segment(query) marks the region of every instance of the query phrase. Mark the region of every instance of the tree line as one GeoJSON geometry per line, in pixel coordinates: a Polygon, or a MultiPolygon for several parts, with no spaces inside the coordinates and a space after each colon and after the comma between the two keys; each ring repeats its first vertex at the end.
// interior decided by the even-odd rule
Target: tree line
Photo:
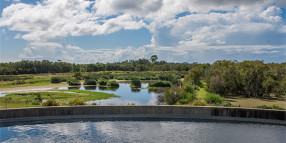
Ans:
{"type": "Polygon", "coordinates": [[[212,64],[213,65],[207,66],[203,64],[194,68],[192,68],[187,76],[185,76],[185,83],[189,83],[199,85],[204,81],[207,85],[209,92],[217,93],[223,96],[232,96],[243,95],[247,97],[265,97],[273,95],[278,96],[286,95],[286,63],[263,63],[263,61],[245,61],[241,62],[233,61],[228,61],[224,60],[222,61],[217,61],[212,64]]]}
{"type": "Polygon", "coordinates": [[[107,63],[81,64],[69,63],[60,61],[54,62],[48,60],[38,61],[34,61],[24,60],[17,62],[4,63],[0,63],[0,75],[8,75],[29,74],[52,73],[64,73],[83,72],[87,72],[110,71],[188,71],[192,68],[199,65],[198,63],[194,63],[190,64],[186,63],[168,63],[164,61],[157,61],[151,58],[150,60],[148,59],[128,60],[121,62],[111,63],[107,63]]]}

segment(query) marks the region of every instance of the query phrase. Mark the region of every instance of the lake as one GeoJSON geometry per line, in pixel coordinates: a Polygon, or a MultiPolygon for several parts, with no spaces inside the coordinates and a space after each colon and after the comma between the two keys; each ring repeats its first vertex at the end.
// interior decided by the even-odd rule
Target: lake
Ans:
{"type": "Polygon", "coordinates": [[[119,82],[119,87],[117,88],[110,88],[93,86],[89,86],[71,87],[66,87],[56,88],[59,89],[69,89],[86,90],[100,92],[112,93],[116,95],[120,96],[120,98],[114,98],[103,100],[89,101],[87,102],[88,104],[95,103],[98,105],[126,105],[130,104],[141,105],[157,105],[162,103],[157,102],[157,96],[163,93],[163,89],[159,90],[161,89],[153,90],[147,89],[148,83],[142,83],[141,89],[139,88],[131,88],[130,86],[130,82],[119,82]]]}

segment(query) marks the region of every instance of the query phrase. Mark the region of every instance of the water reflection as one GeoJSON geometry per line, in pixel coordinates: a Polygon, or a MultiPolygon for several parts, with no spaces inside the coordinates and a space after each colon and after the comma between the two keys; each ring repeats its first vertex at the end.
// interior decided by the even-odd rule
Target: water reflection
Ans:
{"type": "Polygon", "coordinates": [[[117,87],[105,87],[99,86],[99,88],[98,86],[99,90],[104,91],[115,91],[121,86],[117,87]]]}
{"type": "Polygon", "coordinates": [[[68,90],[78,90],[82,87],[80,86],[71,86],[73,87],[68,87],[68,90]]]}
{"type": "Polygon", "coordinates": [[[96,90],[97,86],[83,86],[85,90],[96,90]]]}
{"type": "Polygon", "coordinates": [[[158,88],[154,89],[148,89],[148,92],[153,93],[161,94],[162,93],[167,89],[165,88],[158,88]]]}
{"type": "Polygon", "coordinates": [[[202,142],[225,143],[223,142],[244,143],[265,143],[269,142],[274,143],[280,143],[285,142],[285,136],[286,128],[285,126],[271,125],[232,123],[201,122],[183,122],[161,121],[151,122],[153,121],[108,121],[96,122],[90,121],[69,122],[65,123],[53,123],[29,125],[19,125],[7,127],[0,127],[0,142],[24,142],[28,143],[33,142],[176,142],[183,143],[202,142]]]}
{"type": "Polygon", "coordinates": [[[135,93],[138,92],[142,91],[141,90],[140,88],[131,88],[131,91],[135,93]]]}
{"type": "Polygon", "coordinates": [[[102,87],[92,86],[71,87],[62,87],[58,89],[73,89],[86,90],[99,92],[112,93],[116,95],[120,96],[120,98],[114,98],[102,100],[90,101],[86,102],[89,104],[95,103],[98,105],[126,105],[130,104],[141,105],[158,105],[158,103],[157,96],[161,94],[163,90],[158,90],[153,89],[151,90],[147,89],[148,85],[148,83],[142,83],[142,88],[131,88],[130,86],[130,82],[119,82],[119,87],[113,88],[102,87]]]}

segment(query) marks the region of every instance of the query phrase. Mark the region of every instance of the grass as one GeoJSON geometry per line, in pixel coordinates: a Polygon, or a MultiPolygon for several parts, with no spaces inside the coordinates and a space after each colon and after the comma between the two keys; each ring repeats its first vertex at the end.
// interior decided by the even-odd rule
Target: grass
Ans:
{"type": "Polygon", "coordinates": [[[269,106],[265,105],[260,105],[262,106],[257,106],[257,108],[266,109],[272,109],[281,110],[285,110],[285,109],[280,107],[276,105],[269,106]]]}
{"type": "Polygon", "coordinates": [[[254,98],[236,97],[224,97],[223,99],[230,102],[232,105],[241,106],[239,107],[255,108],[262,105],[271,106],[275,104],[276,105],[280,107],[285,109],[286,107],[286,97],[284,96],[280,97],[266,98],[254,98]]]}
{"type": "Polygon", "coordinates": [[[0,106],[2,106],[2,108],[6,108],[6,101],[8,98],[8,108],[11,108],[28,107],[38,107],[42,105],[32,105],[32,101],[35,101],[37,96],[39,96],[44,100],[50,99],[55,99],[59,100],[62,104],[63,105],[68,105],[68,102],[73,100],[76,99],[80,99],[84,101],[98,100],[111,98],[112,97],[119,97],[115,95],[107,93],[100,92],[96,92],[80,90],[52,90],[54,91],[39,92],[19,93],[12,93],[8,94],[4,97],[0,97],[0,106]],[[26,102],[29,103],[26,106],[26,102]],[[28,98],[28,102],[27,101],[28,98]]]}
{"type": "Polygon", "coordinates": [[[71,77],[71,75],[70,74],[34,74],[31,74],[27,75],[22,75],[4,76],[0,76],[1,79],[4,77],[9,77],[9,79],[7,79],[0,80],[0,88],[11,88],[18,87],[33,86],[46,85],[50,84],[51,78],[52,77],[53,77],[56,75],[57,77],[64,78],[71,77]]]}
{"type": "Polygon", "coordinates": [[[30,75],[31,79],[25,79],[9,81],[1,81],[0,84],[0,88],[10,88],[17,87],[30,86],[45,85],[50,84],[50,77],[48,76],[37,76],[33,75],[35,76],[31,76],[30,75]]]}
{"type": "Polygon", "coordinates": [[[205,88],[199,88],[199,90],[196,90],[195,93],[197,98],[200,99],[204,100],[206,97],[208,93],[205,88]]]}

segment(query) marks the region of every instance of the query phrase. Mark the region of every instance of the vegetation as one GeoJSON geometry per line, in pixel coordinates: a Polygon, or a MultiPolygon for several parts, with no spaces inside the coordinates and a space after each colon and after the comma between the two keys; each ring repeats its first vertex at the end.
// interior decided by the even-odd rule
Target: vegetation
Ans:
{"type": "Polygon", "coordinates": [[[131,82],[131,86],[130,84],[131,87],[136,87],[140,88],[141,87],[141,83],[139,79],[140,78],[133,78],[131,82]]]}
{"type": "Polygon", "coordinates": [[[235,61],[218,61],[214,63],[208,68],[203,69],[205,74],[201,77],[207,83],[209,91],[219,94],[223,96],[240,96],[242,95],[246,97],[268,97],[272,95],[279,96],[286,95],[286,63],[277,64],[275,63],[264,64],[262,61],[244,61],[239,63],[235,61]]]}
{"type": "Polygon", "coordinates": [[[0,88],[5,88],[25,86],[45,85],[50,83],[50,77],[48,76],[29,75],[28,75],[17,75],[13,76],[0,76],[0,79],[3,81],[0,81],[0,88]]]}
{"type": "Polygon", "coordinates": [[[183,96],[184,98],[185,93],[182,89],[176,86],[172,86],[170,89],[166,89],[164,93],[164,102],[165,100],[166,104],[171,105],[175,104],[181,99],[182,99],[183,96]]]}
{"type": "Polygon", "coordinates": [[[80,81],[76,79],[70,79],[67,81],[68,85],[72,86],[76,86],[81,85],[80,81]]]}
{"type": "Polygon", "coordinates": [[[0,97],[0,106],[17,107],[38,107],[42,105],[45,106],[50,106],[69,105],[73,105],[73,104],[77,105],[81,105],[80,100],[84,101],[82,102],[89,101],[98,100],[111,98],[112,97],[119,97],[115,95],[107,93],[100,92],[96,92],[81,90],[54,90],[52,91],[40,92],[20,93],[12,93],[8,94],[4,97],[0,97]],[[74,99],[79,99],[77,100],[74,99]]]}
{"type": "MultiPolygon", "coordinates": [[[[231,101],[222,100],[229,97],[263,98],[264,99],[274,97],[285,97],[286,93],[286,63],[265,63],[262,61],[245,61],[241,62],[224,60],[214,62],[213,64],[183,63],[168,63],[164,61],[158,61],[157,55],[152,55],[150,59],[144,59],[132,60],[115,63],[110,63],[104,64],[100,63],[90,64],[72,64],[59,61],[53,62],[45,60],[41,61],[28,61],[24,60],[19,62],[4,63],[0,63],[0,88],[8,87],[49,84],[49,82],[54,83],[58,83],[66,81],[70,85],[80,85],[80,80],[84,79],[84,85],[98,85],[104,87],[108,86],[113,87],[119,85],[113,80],[132,80],[131,87],[141,87],[140,80],[157,80],[149,83],[149,88],[166,87],[172,87],[166,89],[163,98],[166,104],[173,104],[208,105],[233,106],[231,101]],[[21,74],[38,74],[40,73],[70,73],[67,75],[54,75],[50,76],[26,75],[21,74]],[[184,78],[182,84],[179,82],[181,78],[184,78]]],[[[36,106],[43,101],[28,98],[25,102],[31,101],[36,106]]],[[[40,97],[45,101],[49,98],[40,97]]],[[[261,104],[256,104],[254,107],[265,103],[261,104]]]]}
{"type": "Polygon", "coordinates": [[[191,64],[183,63],[168,63],[165,61],[158,61],[157,62],[158,58],[155,54],[149,59],[128,60],[116,63],[109,63],[105,64],[101,63],[91,64],[75,64],[63,62],[62,61],[52,62],[47,60],[39,61],[31,61],[25,60],[18,62],[0,63],[0,75],[9,75],[28,74],[51,73],[74,73],[78,74],[73,77],[81,77],[81,72],[87,72],[110,71],[175,71],[187,71],[193,67],[199,65],[196,63],[191,64]]]}
{"type": "Polygon", "coordinates": [[[203,100],[195,100],[192,105],[197,106],[206,106],[207,105],[205,101],[203,100]]]}
{"type": "Polygon", "coordinates": [[[205,98],[205,101],[210,104],[220,105],[223,101],[221,97],[219,96],[221,95],[210,93],[209,92],[205,98]]]}
{"type": "Polygon", "coordinates": [[[257,106],[257,108],[268,109],[272,109],[281,110],[285,110],[285,109],[280,107],[276,105],[269,106],[265,105],[260,105],[262,106],[257,106]]]}
{"type": "Polygon", "coordinates": [[[51,83],[58,83],[65,82],[68,80],[66,78],[61,76],[62,77],[58,76],[55,76],[51,77],[51,81],[50,79],[51,83]]]}
{"type": "Polygon", "coordinates": [[[170,82],[166,81],[154,81],[156,82],[151,82],[149,83],[149,87],[171,87],[171,86],[170,82]]]}
{"type": "Polygon", "coordinates": [[[97,85],[97,81],[92,79],[85,79],[84,84],[85,85],[97,85]]]}
{"type": "Polygon", "coordinates": [[[77,98],[75,99],[74,99],[68,102],[68,105],[72,106],[81,105],[87,105],[84,101],[78,98],[77,98]]]}
{"type": "Polygon", "coordinates": [[[108,81],[106,85],[108,87],[119,87],[119,84],[115,81],[108,81]]]}
{"type": "Polygon", "coordinates": [[[42,104],[44,106],[60,106],[61,104],[59,100],[57,100],[49,98],[49,99],[42,104]]]}
{"type": "Polygon", "coordinates": [[[107,84],[107,80],[103,79],[102,79],[98,81],[99,85],[102,86],[106,86],[107,84]]]}

